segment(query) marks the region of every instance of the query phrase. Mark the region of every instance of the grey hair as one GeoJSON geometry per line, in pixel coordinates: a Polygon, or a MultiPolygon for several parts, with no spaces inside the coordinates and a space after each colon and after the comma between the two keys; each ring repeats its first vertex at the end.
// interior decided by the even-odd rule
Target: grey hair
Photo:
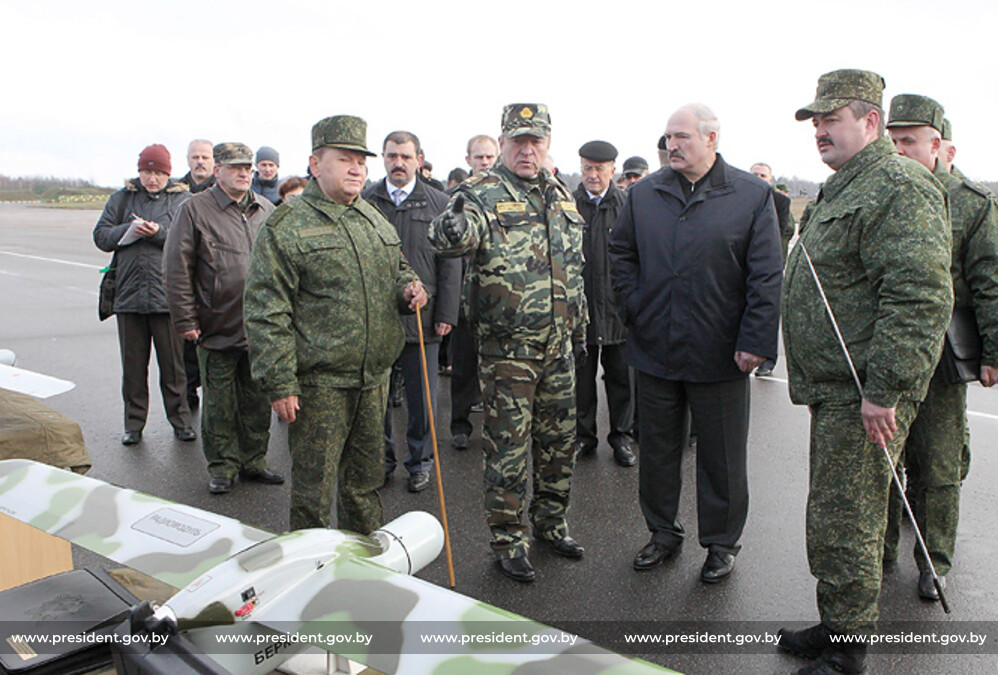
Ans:
{"type": "Polygon", "coordinates": [[[714,148],[716,151],[719,146],[720,125],[716,116],[712,110],[707,106],[701,103],[690,103],[681,108],[689,111],[698,119],[698,130],[702,138],[706,138],[712,131],[716,134],[714,148]]]}
{"type": "Polygon", "coordinates": [[[193,139],[189,144],[187,150],[187,154],[190,155],[191,150],[195,144],[206,144],[213,147],[214,144],[210,141],[205,139],[193,139]]]}

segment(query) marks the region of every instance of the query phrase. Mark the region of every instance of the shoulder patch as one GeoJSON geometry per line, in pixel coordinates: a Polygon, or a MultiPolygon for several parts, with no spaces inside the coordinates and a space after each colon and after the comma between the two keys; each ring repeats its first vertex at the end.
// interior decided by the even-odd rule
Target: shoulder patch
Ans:
{"type": "Polygon", "coordinates": [[[964,186],[976,193],[986,198],[992,198],[996,195],[985,186],[968,178],[969,179],[963,179],[964,186]]]}
{"type": "Polygon", "coordinates": [[[295,202],[284,202],[274,210],[267,219],[265,224],[268,226],[275,227],[293,210],[292,205],[295,202]]]}

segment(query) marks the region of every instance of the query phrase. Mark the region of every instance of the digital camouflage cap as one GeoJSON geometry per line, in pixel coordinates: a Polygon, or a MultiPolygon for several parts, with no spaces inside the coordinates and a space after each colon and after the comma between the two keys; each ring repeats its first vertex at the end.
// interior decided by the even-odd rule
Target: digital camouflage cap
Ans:
{"type": "Polygon", "coordinates": [[[933,99],[926,96],[910,94],[901,94],[894,97],[891,102],[887,125],[888,128],[916,126],[930,126],[942,134],[944,125],[944,111],[943,106],[933,99]]]}
{"type": "Polygon", "coordinates": [[[229,142],[216,144],[213,148],[213,154],[215,165],[232,165],[245,164],[252,165],[254,160],[254,152],[246,145],[241,143],[229,142]]]}
{"type": "Polygon", "coordinates": [[[548,137],[551,132],[551,121],[547,106],[543,104],[527,103],[515,103],[504,106],[502,121],[502,135],[508,138],[512,138],[526,134],[538,137],[548,137]]]}
{"type": "Polygon", "coordinates": [[[366,136],[367,126],[365,120],[359,117],[347,115],[339,115],[322,119],[312,127],[312,147],[313,151],[323,147],[332,147],[360,152],[368,156],[377,156],[366,147],[366,136]]]}
{"type": "Polygon", "coordinates": [[[886,81],[879,75],[871,71],[844,69],[826,73],[819,78],[815,101],[797,111],[795,117],[799,121],[811,118],[816,114],[823,114],[832,112],[850,104],[855,99],[882,107],[882,94],[886,81]]]}

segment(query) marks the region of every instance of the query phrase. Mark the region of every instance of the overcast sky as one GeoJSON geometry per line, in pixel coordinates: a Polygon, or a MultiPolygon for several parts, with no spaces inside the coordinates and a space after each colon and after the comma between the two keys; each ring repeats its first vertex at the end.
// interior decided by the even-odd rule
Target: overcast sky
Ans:
{"type": "MultiPolygon", "coordinates": [[[[401,128],[417,133],[439,179],[464,162],[465,141],[476,133],[498,134],[502,105],[516,101],[548,103],[553,122],[552,155],[562,170],[578,171],[578,146],[597,137],[617,145],[621,160],[638,153],[657,166],[656,143],[670,114],[681,105],[698,100],[712,107],[721,121],[720,150],[728,162],[745,169],[756,160],[770,162],[776,174],[822,180],[830,173],[817,157],[811,125],[794,121],[795,110],[813,100],[818,75],[839,68],[871,69],[886,77],[885,107],[897,93],[929,94],[943,104],[953,124],[958,166],[975,179],[998,180],[991,156],[995,141],[985,133],[998,106],[997,10],[994,1],[849,0],[827,3],[718,1],[695,3],[629,1],[433,2],[284,0],[267,2],[12,1],[4,0],[1,48],[5,94],[0,109],[0,174],[81,177],[109,186],[135,174],[138,152],[150,142],[164,143],[173,154],[174,176],[184,174],[186,143],[194,137],[276,147],[281,155],[281,176],[303,174],[310,149],[310,128],[320,117],[352,113],[368,120],[368,146],[378,151],[386,133],[401,128]]],[[[385,175],[380,157],[369,162],[371,178],[385,175]]]]}

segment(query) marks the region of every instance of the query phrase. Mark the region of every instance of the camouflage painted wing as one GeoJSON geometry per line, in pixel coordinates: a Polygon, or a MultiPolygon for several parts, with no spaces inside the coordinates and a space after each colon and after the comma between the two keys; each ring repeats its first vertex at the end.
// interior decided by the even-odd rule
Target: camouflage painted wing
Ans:
{"type": "Polygon", "coordinates": [[[423,580],[394,572],[364,557],[341,556],[317,572],[306,592],[289,593],[252,617],[256,624],[290,635],[315,637],[309,643],[386,673],[432,673],[436,675],[530,673],[586,675],[599,673],[617,675],[673,672],[650,663],[611,652],[577,636],[528,619],[423,580]],[[366,646],[356,639],[360,635],[372,638],[366,646]]]}
{"type": "Polygon", "coordinates": [[[176,587],[181,588],[233,555],[259,542],[274,537],[272,533],[244,525],[236,520],[134,491],[113,486],[98,480],[28,460],[15,459],[0,461],[0,512],[176,587]]]}

